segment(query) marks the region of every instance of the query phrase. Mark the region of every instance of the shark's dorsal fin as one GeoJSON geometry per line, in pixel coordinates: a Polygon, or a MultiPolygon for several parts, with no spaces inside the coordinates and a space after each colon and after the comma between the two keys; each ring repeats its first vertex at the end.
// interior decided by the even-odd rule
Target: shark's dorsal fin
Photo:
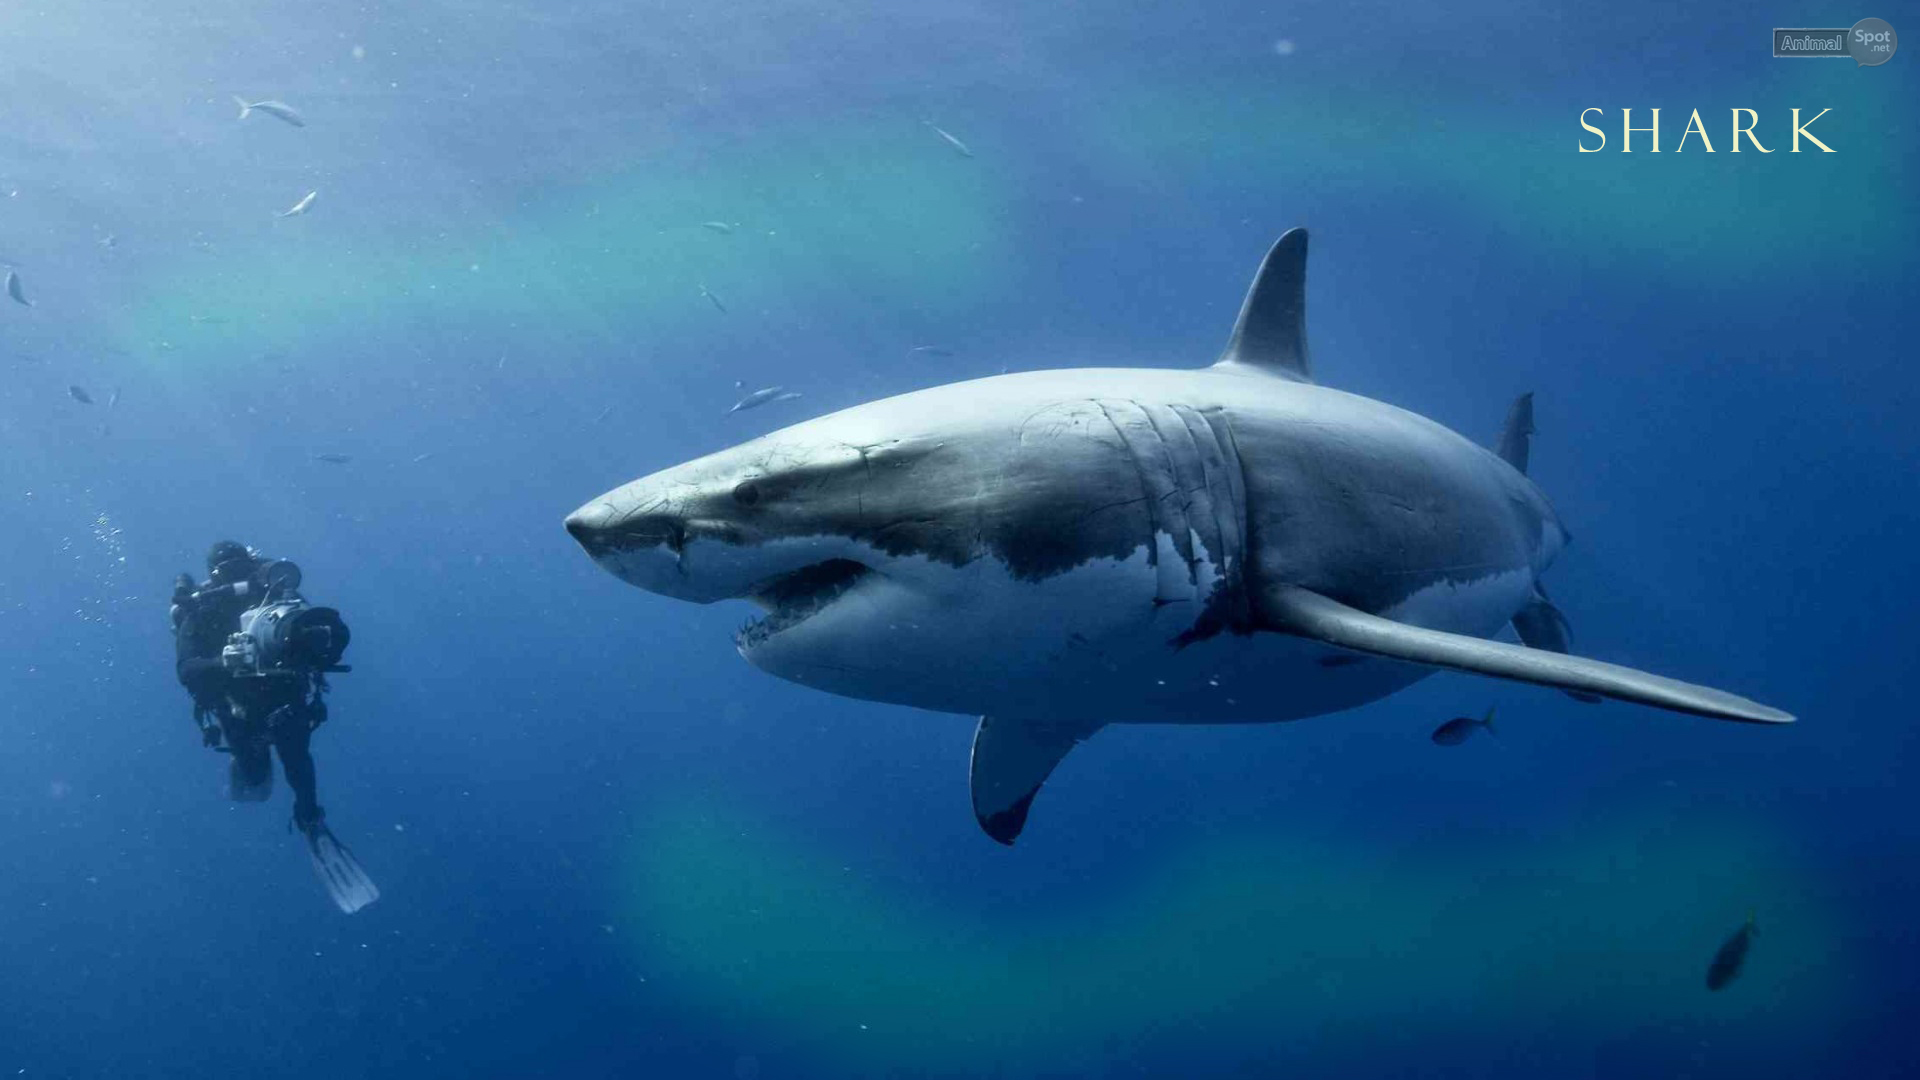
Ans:
{"type": "Polygon", "coordinates": [[[1305,330],[1304,291],[1308,236],[1304,227],[1287,230],[1267,253],[1245,298],[1229,343],[1217,363],[1253,369],[1302,382],[1311,382],[1305,330]]]}
{"type": "Polygon", "coordinates": [[[1528,469],[1531,436],[1535,431],[1533,417],[1533,394],[1529,392],[1520,395],[1511,406],[1495,449],[1497,454],[1520,473],[1525,474],[1528,469]]]}
{"type": "Polygon", "coordinates": [[[971,794],[977,821],[988,835],[1002,844],[1011,845],[1025,825],[1032,800],[1055,767],[1073,747],[1093,733],[1100,726],[982,717],[976,731],[971,760],[971,794]]]}

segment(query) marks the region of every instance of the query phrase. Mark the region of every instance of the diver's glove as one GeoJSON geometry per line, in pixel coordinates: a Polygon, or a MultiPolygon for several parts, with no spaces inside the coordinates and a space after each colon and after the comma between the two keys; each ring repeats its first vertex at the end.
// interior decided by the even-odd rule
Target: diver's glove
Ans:
{"type": "Polygon", "coordinates": [[[194,583],[188,575],[182,574],[177,577],[170,607],[170,619],[176,633],[192,612],[194,604],[194,583]]]}

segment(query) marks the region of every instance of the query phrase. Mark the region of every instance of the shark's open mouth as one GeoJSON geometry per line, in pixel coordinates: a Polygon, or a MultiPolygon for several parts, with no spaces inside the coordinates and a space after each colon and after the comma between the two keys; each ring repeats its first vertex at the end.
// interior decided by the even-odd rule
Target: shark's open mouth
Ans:
{"type": "Polygon", "coordinates": [[[745,650],[814,616],[831,605],[873,571],[860,563],[844,559],[832,559],[773,577],[758,584],[745,597],[768,611],[767,615],[744,626],[736,636],[736,646],[745,650]]]}

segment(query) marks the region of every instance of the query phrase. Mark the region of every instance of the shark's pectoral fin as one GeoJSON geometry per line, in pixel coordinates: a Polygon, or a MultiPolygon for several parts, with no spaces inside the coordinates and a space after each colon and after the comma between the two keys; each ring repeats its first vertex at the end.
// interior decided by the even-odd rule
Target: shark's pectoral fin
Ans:
{"type": "Polygon", "coordinates": [[[1261,598],[1261,620],[1267,628],[1386,658],[1603,696],[1708,717],[1767,723],[1786,723],[1795,719],[1789,714],[1731,694],[1599,661],[1408,625],[1366,613],[1309,590],[1288,584],[1266,588],[1261,598]]]}
{"type": "MultiPolygon", "coordinates": [[[[1563,613],[1549,600],[1542,589],[1536,584],[1533,599],[1513,617],[1512,624],[1521,641],[1530,648],[1565,654],[1571,654],[1572,636],[1569,624],[1563,613]]],[[[1567,689],[1566,694],[1585,703],[1599,703],[1602,699],[1599,695],[1586,691],[1567,689]]]]}
{"type": "Polygon", "coordinates": [[[1023,829],[1032,802],[1042,784],[1068,752],[1100,726],[982,717],[976,730],[971,759],[971,794],[976,817],[983,830],[997,842],[1010,846],[1023,829]]]}

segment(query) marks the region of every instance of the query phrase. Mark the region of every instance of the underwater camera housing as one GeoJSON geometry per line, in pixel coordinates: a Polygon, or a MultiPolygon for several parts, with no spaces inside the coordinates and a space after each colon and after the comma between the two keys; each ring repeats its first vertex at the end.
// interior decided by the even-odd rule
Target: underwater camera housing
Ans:
{"type": "Polygon", "coordinates": [[[240,614],[240,629],[231,635],[222,651],[222,664],[231,674],[241,677],[282,677],[351,671],[350,667],[339,663],[351,638],[348,628],[336,608],[313,606],[296,592],[302,576],[298,567],[290,561],[282,560],[269,564],[263,572],[266,587],[262,602],[240,614]]]}

